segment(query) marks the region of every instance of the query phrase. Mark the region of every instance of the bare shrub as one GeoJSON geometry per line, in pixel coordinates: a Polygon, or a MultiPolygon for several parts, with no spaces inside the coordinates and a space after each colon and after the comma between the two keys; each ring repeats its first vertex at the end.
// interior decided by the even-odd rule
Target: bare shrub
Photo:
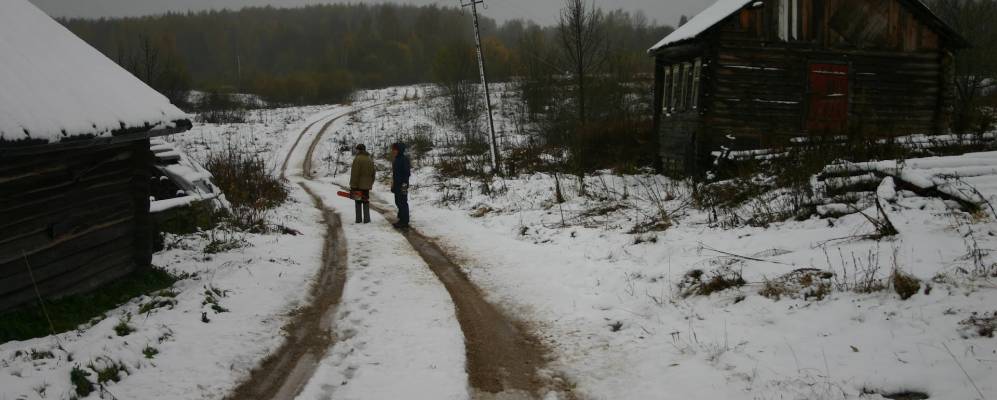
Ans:
{"type": "Polygon", "coordinates": [[[449,127],[460,133],[465,141],[476,136],[480,136],[478,120],[484,111],[483,95],[477,82],[477,72],[474,48],[467,43],[457,40],[449,46],[440,50],[437,54],[431,67],[437,94],[443,100],[442,107],[438,107],[431,117],[437,125],[449,127]]]}
{"type": "Polygon", "coordinates": [[[530,145],[523,145],[514,147],[508,150],[505,155],[506,174],[512,176],[522,173],[551,172],[555,169],[544,158],[546,149],[540,146],[530,145]]]}
{"type": "Polygon", "coordinates": [[[726,208],[733,208],[761,195],[766,191],[768,186],[759,178],[737,178],[718,182],[701,184],[694,187],[693,198],[697,207],[706,209],[719,207],[726,208]]]}
{"type": "Polygon", "coordinates": [[[242,237],[224,229],[217,229],[215,230],[208,231],[208,241],[203,250],[204,254],[218,254],[238,249],[244,247],[248,244],[242,237]]]}
{"type": "Polygon", "coordinates": [[[835,289],[842,291],[850,291],[858,293],[872,293],[884,290],[887,286],[879,272],[881,268],[878,248],[869,250],[865,255],[857,255],[853,252],[846,256],[839,248],[837,268],[833,262],[826,248],[824,250],[828,270],[842,271],[834,275],[835,289]]]}
{"type": "Polygon", "coordinates": [[[693,189],[693,204],[698,208],[708,211],[711,224],[723,229],[728,229],[744,225],[765,227],[772,223],[793,219],[806,219],[816,211],[813,192],[809,185],[782,185],[776,177],[755,173],[759,171],[746,171],[744,176],[716,182],[695,185],[693,189]]]}
{"type": "Polygon", "coordinates": [[[421,124],[414,127],[414,131],[409,140],[409,144],[410,154],[417,163],[430,153],[435,148],[435,144],[432,138],[432,126],[421,124]]]}
{"type": "Polygon", "coordinates": [[[993,78],[993,67],[997,61],[994,56],[997,43],[994,39],[995,34],[988,24],[997,16],[997,4],[991,1],[961,1],[933,0],[928,3],[938,15],[973,45],[959,52],[954,74],[955,94],[952,127],[955,132],[985,132],[993,129],[993,88],[995,84],[993,78]]]}
{"type": "Polygon", "coordinates": [[[655,159],[658,155],[654,146],[648,146],[647,143],[653,143],[651,121],[646,119],[624,119],[622,120],[599,120],[590,122],[577,130],[572,153],[572,158],[580,158],[572,163],[579,165],[587,172],[602,169],[610,169],[617,173],[624,174],[632,174],[638,172],[642,167],[654,165],[655,159]]]}
{"type": "Polygon", "coordinates": [[[247,111],[243,109],[227,109],[223,110],[212,110],[199,113],[195,118],[196,122],[202,123],[221,124],[230,124],[245,123],[247,119],[247,111]]]}
{"type": "Polygon", "coordinates": [[[993,250],[981,247],[975,231],[969,219],[959,214],[954,214],[954,228],[961,234],[966,250],[966,254],[961,257],[961,260],[971,263],[971,268],[966,269],[967,273],[977,277],[997,277],[997,264],[987,261],[993,250]]]}
{"type": "MultiPolygon", "coordinates": [[[[206,202],[199,202],[186,207],[174,209],[169,212],[160,214],[156,219],[157,231],[162,233],[183,234],[189,234],[215,228],[220,221],[218,208],[206,202]]],[[[155,248],[160,249],[163,247],[157,245],[155,248]]]]}
{"type": "Polygon", "coordinates": [[[674,225],[676,216],[690,206],[692,199],[685,195],[676,205],[674,201],[680,198],[676,186],[669,181],[663,182],[651,176],[643,176],[636,179],[641,189],[634,194],[635,200],[650,203],[652,207],[642,207],[635,203],[633,208],[637,210],[649,209],[651,212],[644,216],[644,220],[638,223],[632,228],[631,233],[638,234],[656,231],[664,231],[674,225]]]}
{"type": "Polygon", "coordinates": [[[443,181],[450,179],[467,178],[472,178],[481,182],[490,180],[491,176],[484,168],[487,164],[482,158],[473,156],[466,153],[462,153],[442,157],[438,160],[435,166],[437,177],[443,181]]]}
{"type": "Polygon", "coordinates": [[[231,93],[223,93],[215,90],[208,93],[194,105],[197,112],[196,121],[201,123],[224,124],[243,123],[247,121],[248,113],[243,103],[239,102],[231,93]]]}
{"type": "Polygon", "coordinates": [[[223,151],[210,153],[204,166],[213,174],[215,184],[221,189],[232,206],[230,214],[230,222],[236,227],[254,232],[270,231],[267,221],[269,211],[284,203],[288,199],[289,193],[286,180],[277,176],[270,171],[265,160],[260,156],[238,148],[229,143],[223,151]]]}

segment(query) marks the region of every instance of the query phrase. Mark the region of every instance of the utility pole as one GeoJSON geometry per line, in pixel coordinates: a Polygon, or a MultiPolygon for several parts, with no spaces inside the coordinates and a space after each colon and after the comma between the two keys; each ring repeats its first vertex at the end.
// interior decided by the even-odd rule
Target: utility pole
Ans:
{"type": "Polygon", "coordinates": [[[501,172],[499,168],[499,156],[496,135],[494,125],[492,108],[483,51],[480,37],[478,16],[477,9],[477,4],[483,4],[485,0],[460,0],[461,7],[471,7],[472,13],[475,38],[480,77],[484,90],[486,106],[487,110],[490,136],[490,145],[492,172],[498,174],[501,172]]]}

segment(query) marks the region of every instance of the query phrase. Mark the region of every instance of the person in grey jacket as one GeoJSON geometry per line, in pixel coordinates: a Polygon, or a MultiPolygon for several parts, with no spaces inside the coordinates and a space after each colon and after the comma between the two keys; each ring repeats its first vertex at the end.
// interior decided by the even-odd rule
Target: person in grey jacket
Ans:
{"type": "Polygon", "coordinates": [[[375,180],[375,167],[372,159],[364,144],[358,144],[356,147],[356,155],[353,161],[351,170],[350,189],[351,193],[355,196],[360,193],[359,198],[355,197],[356,203],[356,223],[371,223],[369,196],[375,180]]]}

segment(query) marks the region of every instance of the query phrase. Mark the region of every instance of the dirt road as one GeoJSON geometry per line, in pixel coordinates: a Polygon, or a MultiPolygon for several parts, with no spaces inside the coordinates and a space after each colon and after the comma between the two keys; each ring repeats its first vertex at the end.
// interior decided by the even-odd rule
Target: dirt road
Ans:
{"type": "MultiPolygon", "coordinates": [[[[345,241],[339,216],[325,205],[320,197],[311,192],[305,185],[300,185],[310,195],[318,209],[322,211],[326,232],[323,249],[321,270],[311,289],[311,303],[298,310],[284,329],[288,340],[268,358],[252,371],[251,376],[227,397],[234,400],[294,399],[313,374],[322,358],[335,341],[332,326],[335,310],[341,299],[346,278],[347,254],[345,241]]],[[[285,178],[292,155],[307,132],[317,124],[324,122],[322,130],[326,129],[335,121],[350,114],[345,114],[339,117],[320,119],[306,126],[298,136],[283,162],[281,173],[285,178]]]]}
{"type": "MultiPolygon", "coordinates": [[[[529,399],[540,398],[550,391],[556,391],[564,398],[572,398],[564,388],[556,387],[538,374],[545,364],[547,351],[539,340],[532,335],[524,324],[505,315],[500,309],[486,301],[480,289],[470,282],[457,263],[433,241],[414,229],[401,233],[445,286],[456,307],[458,320],[465,338],[468,376],[474,399],[529,399]]],[[[232,394],[231,399],[293,399],[314,373],[319,361],[335,341],[332,331],[332,317],[341,298],[346,277],[346,248],[339,216],[324,204],[321,198],[302,184],[312,197],[316,207],[323,211],[327,230],[322,272],[313,289],[313,302],[297,313],[287,327],[288,342],[255,370],[249,379],[232,394]]],[[[315,125],[322,123],[322,128],[312,138],[301,164],[302,178],[313,181],[312,157],[324,134],[338,120],[360,110],[355,110],[335,117],[318,119],[300,132],[282,167],[282,173],[286,174],[294,152],[315,125]]],[[[393,212],[382,204],[374,203],[372,208],[387,217],[393,212]]]]}
{"type": "MultiPolygon", "coordinates": [[[[467,364],[471,387],[476,391],[475,398],[495,398],[507,399],[534,398],[543,395],[543,391],[554,390],[565,394],[564,388],[551,387],[550,383],[538,375],[538,370],[544,366],[547,351],[539,340],[529,333],[524,324],[505,315],[500,309],[486,301],[480,289],[471,282],[453,259],[434,242],[414,228],[401,232],[445,286],[456,306],[458,319],[465,337],[467,364]]],[[[316,137],[306,157],[305,175],[311,180],[311,159],[316,146],[326,132],[322,130],[316,137]]],[[[394,212],[383,204],[372,203],[372,208],[389,219],[394,212]]]]}

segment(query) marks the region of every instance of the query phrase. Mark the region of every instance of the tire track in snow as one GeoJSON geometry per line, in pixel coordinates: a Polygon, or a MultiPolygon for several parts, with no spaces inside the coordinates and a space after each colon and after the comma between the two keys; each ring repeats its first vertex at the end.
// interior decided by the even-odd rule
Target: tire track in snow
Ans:
{"type": "MultiPolygon", "coordinates": [[[[375,213],[370,224],[355,224],[344,217],[343,229],[348,238],[349,270],[341,304],[337,310],[334,324],[337,339],[297,400],[357,399],[372,400],[420,399],[433,400],[469,400],[469,390],[464,338],[456,314],[455,306],[444,286],[402,236],[398,235],[382,216],[375,213]]],[[[353,202],[337,196],[335,187],[319,181],[305,183],[343,216],[353,212],[353,202]]]]}
{"type": "MultiPolygon", "coordinates": [[[[470,281],[456,262],[433,241],[414,229],[408,229],[402,234],[444,285],[457,309],[457,317],[464,335],[469,379],[474,392],[473,398],[481,400],[500,399],[514,400],[518,399],[549,398],[548,392],[558,393],[562,398],[574,398],[573,394],[563,385],[554,384],[552,379],[541,376],[540,371],[545,366],[549,352],[539,339],[532,335],[523,323],[508,317],[497,307],[486,301],[480,289],[470,281]]],[[[324,129],[315,136],[304,161],[306,179],[314,180],[311,164],[314,151],[325,133],[324,129]]],[[[370,207],[391,221],[391,211],[383,204],[372,202],[370,207]]],[[[363,111],[359,108],[350,114],[363,111]]],[[[336,184],[344,190],[348,189],[336,184]]]]}
{"type": "MultiPolygon", "coordinates": [[[[249,377],[225,398],[234,400],[293,399],[300,393],[314,373],[325,354],[336,341],[333,328],[334,315],[342,296],[346,280],[347,256],[347,245],[338,213],[326,206],[321,197],[299,181],[299,186],[312,198],[315,205],[323,214],[323,222],[326,226],[321,269],[311,288],[311,302],[294,313],[283,329],[287,336],[286,341],[250,373],[249,377]]],[[[381,105],[375,104],[362,108],[358,108],[336,115],[341,110],[338,106],[325,111],[327,115],[320,117],[303,128],[287,152],[280,171],[282,177],[289,179],[288,172],[302,141],[317,124],[323,124],[305,153],[301,168],[301,178],[312,180],[311,159],[318,141],[334,122],[368,108],[381,105]]]]}
{"type": "MultiPolygon", "coordinates": [[[[250,373],[249,377],[225,398],[238,400],[247,399],[292,399],[299,393],[317,368],[319,362],[336,339],[332,330],[333,316],[342,296],[346,280],[347,249],[339,216],[325,205],[320,197],[301,183],[302,188],[311,196],[316,206],[323,213],[323,222],[326,226],[322,258],[322,268],[312,286],[310,303],[295,312],[290,321],[283,329],[287,336],[286,341],[250,373]]],[[[309,124],[302,130],[289,150],[281,168],[281,176],[287,177],[288,166],[303,137],[317,124],[328,119],[322,128],[324,132],[334,121],[352,114],[348,113],[334,117],[325,116],[309,124]]]]}
{"type": "MultiPolygon", "coordinates": [[[[287,171],[292,155],[299,145],[302,139],[308,131],[312,129],[315,125],[329,118],[332,115],[326,115],[312,122],[305,127],[297,137],[286,155],[281,167],[280,174],[282,177],[287,178],[287,171]]],[[[323,132],[333,121],[343,116],[338,116],[327,122],[322,128],[323,132]]],[[[336,110],[336,108],[332,108],[326,111],[330,112],[336,110]]]]}
{"type": "MultiPolygon", "coordinates": [[[[575,397],[566,388],[556,386],[539,374],[545,364],[548,351],[523,324],[505,316],[499,309],[485,300],[481,291],[466,276],[458,265],[434,242],[413,228],[403,235],[445,287],[456,307],[457,315],[465,340],[468,377],[476,399],[531,399],[543,396],[545,391],[554,391],[567,398],[575,397]]],[[[315,372],[326,353],[336,342],[333,327],[333,319],[346,282],[347,248],[339,215],[324,204],[320,196],[303,183],[299,183],[323,213],[327,229],[323,254],[323,268],[313,287],[313,302],[297,312],[284,329],[289,333],[287,342],[252,372],[249,378],[227,398],[233,399],[289,399],[297,396],[315,372]]],[[[334,117],[322,117],[306,126],[297,137],[281,167],[282,175],[286,176],[295,153],[310,130],[319,123],[325,123],[312,140],[301,162],[301,178],[313,182],[312,160],[314,152],[328,128],[335,122],[365,109],[388,104],[382,103],[353,110],[334,117]]],[[[372,203],[374,210],[388,218],[392,212],[382,204],[372,203]]]]}

